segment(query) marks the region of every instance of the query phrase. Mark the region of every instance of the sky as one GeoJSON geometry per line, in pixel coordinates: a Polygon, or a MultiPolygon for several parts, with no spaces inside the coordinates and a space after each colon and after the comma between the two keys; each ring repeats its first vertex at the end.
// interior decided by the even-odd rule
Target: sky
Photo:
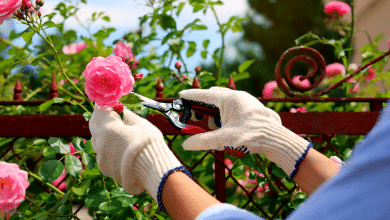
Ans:
{"type": "MultiPolygon", "coordinates": [[[[146,0],[88,0],[86,6],[81,3],[81,8],[76,15],[83,24],[91,16],[93,12],[103,12],[110,17],[111,21],[108,23],[101,20],[90,27],[93,33],[100,29],[103,26],[116,28],[116,30],[104,43],[112,46],[113,41],[119,39],[126,33],[130,31],[137,31],[139,28],[139,17],[152,11],[145,4],[146,0]]],[[[179,18],[176,20],[178,29],[182,28],[187,24],[197,18],[201,19],[202,23],[208,27],[208,30],[200,31],[194,31],[185,37],[186,40],[195,41],[200,49],[202,43],[204,39],[210,39],[209,50],[211,52],[221,45],[221,36],[217,33],[218,25],[211,11],[205,14],[201,11],[196,13],[192,13],[192,7],[187,4],[183,9],[179,18]]],[[[248,6],[246,0],[224,0],[224,5],[220,6],[215,6],[216,11],[222,23],[226,22],[232,15],[244,17],[248,6]]],[[[76,20],[72,18],[65,22],[65,29],[71,29],[76,30],[79,36],[88,36],[87,32],[84,30],[76,20]]],[[[200,52],[196,52],[194,56],[186,60],[189,70],[193,70],[199,64],[205,62],[200,56],[200,52]]],[[[53,0],[46,0],[42,9],[42,15],[52,13],[54,8],[61,1],[53,0]]],[[[226,36],[228,45],[236,39],[240,39],[241,33],[233,33],[230,31],[226,36]]],[[[233,47],[227,46],[226,51],[227,55],[231,57],[237,55],[233,47]]],[[[22,31],[27,27],[14,21],[13,24],[17,31],[22,31]]],[[[2,30],[11,28],[12,22],[8,22],[0,26],[2,30]]],[[[13,42],[18,45],[24,45],[23,38],[13,42]]],[[[54,17],[54,21],[60,21],[60,17],[54,17]]],[[[38,40],[39,36],[34,36],[33,41],[38,40]]],[[[161,32],[161,36],[165,36],[167,32],[161,32]]],[[[207,61],[211,62],[210,56],[207,61]]]]}

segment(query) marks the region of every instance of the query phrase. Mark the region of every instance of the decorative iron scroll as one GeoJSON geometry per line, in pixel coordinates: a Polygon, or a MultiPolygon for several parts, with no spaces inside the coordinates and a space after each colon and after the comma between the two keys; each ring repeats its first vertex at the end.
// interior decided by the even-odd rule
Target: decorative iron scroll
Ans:
{"type": "Polygon", "coordinates": [[[390,49],[380,56],[374,59],[368,63],[362,66],[352,73],[348,75],[343,79],[337,83],[321,91],[311,95],[302,95],[295,92],[295,91],[302,92],[310,91],[319,85],[325,77],[326,73],[326,67],[325,60],[319,52],[312,48],[299,46],[300,47],[294,47],[289,49],[283,53],[278,62],[275,71],[275,78],[279,88],[283,91],[286,95],[294,97],[318,97],[328,93],[338,87],[342,84],[347,81],[360,72],[364,70],[373,64],[383,59],[390,54],[390,49]],[[309,81],[314,82],[314,83],[307,87],[293,83],[291,76],[291,71],[294,65],[297,61],[304,63],[308,69],[308,73],[300,78],[300,80],[313,79],[309,81]]]}

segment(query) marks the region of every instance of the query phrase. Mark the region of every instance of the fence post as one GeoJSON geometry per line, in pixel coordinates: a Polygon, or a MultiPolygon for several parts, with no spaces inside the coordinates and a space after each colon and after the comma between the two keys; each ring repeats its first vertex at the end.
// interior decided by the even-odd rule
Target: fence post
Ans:
{"type": "Polygon", "coordinates": [[[164,87],[161,79],[159,79],[155,88],[157,92],[156,93],[156,98],[164,98],[164,91],[163,93],[164,87]]]}
{"type": "Polygon", "coordinates": [[[57,98],[58,96],[58,89],[56,80],[55,75],[53,75],[52,80],[52,81],[49,92],[49,99],[57,98]]]}
{"type": "Polygon", "coordinates": [[[14,88],[14,93],[13,100],[16,101],[22,101],[22,92],[23,90],[21,84],[19,80],[18,79],[14,88]]]}
{"type": "MultiPolygon", "coordinates": [[[[221,164],[217,159],[215,162],[215,170],[216,198],[221,202],[226,202],[226,189],[225,172],[225,168],[224,164],[221,164]]],[[[224,163],[225,159],[225,155],[224,151],[215,151],[216,156],[224,163]]],[[[230,77],[228,82],[227,87],[228,88],[235,90],[236,88],[232,77],[230,77]]]]}

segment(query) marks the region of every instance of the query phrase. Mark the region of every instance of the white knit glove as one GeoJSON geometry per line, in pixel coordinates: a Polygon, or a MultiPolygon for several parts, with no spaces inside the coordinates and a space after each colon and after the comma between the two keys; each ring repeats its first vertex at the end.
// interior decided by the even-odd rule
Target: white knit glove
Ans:
{"type": "Polygon", "coordinates": [[[129,194],[139,194],[146,190],[154,199],[158,203],[160,208],[165,211],[162,205],[161,198],[161,193],[162,187],[169,173],[173,172],[180,169],[192,178],[190,174],[174,155],[165,143],[163,136],[159,129],[146,120],[138,116],[124,107],[124,122],[120,117],[111,107],[100,107],[96,105],[89,123],[89,126],[92,137],[92,145],[97,155],[97,163],[102,173],[107,176],[111,177],[123,187],[129,194]]]}
{"type": "Polygon", "coordinates": [[[198,102],[199,104],[211,105],[220,109],[222,128],[209,132],[195,135],[187,139],[183,144],[184,149],[196,151],[201,150],[223,150],[227,148],[239,150],[246,153],[257,153],[265,155],[271,161],[279,165],[292,180],[300,163],[304,158],[309,150],[313,145],[283,126],[279,115],[271,109],[265,107],[258,99],[243,91],[237,91],[226,88],[217,87],[213,87],[209,89],[192,89],[181,91],[179,94],[182,99],[198,102]]]}

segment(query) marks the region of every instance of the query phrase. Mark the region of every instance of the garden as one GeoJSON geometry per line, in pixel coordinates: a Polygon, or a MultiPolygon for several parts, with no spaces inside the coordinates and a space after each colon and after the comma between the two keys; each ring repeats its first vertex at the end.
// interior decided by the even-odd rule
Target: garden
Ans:
{"type": "MultiPolygon", "coordinates": [[[[138,18],[139,27],[109,42],[116,30],[110,26],[110,15],[99,11],[94,12],[83,25],[86,35],[81,35],[77,29],[65,28],[66,20],[73,19],[78,20],[78,10],[88,8],[93,1],[81,0],[69,0],[57,3],[52,13],[43,13],[47,3],[43,0],[1,0],[0,5],[0,28],[9,20],[24,26],[24,31],[11,30],[7,36],[0,36],[0,219],[82,219],[76,214],[84,208],[92,219],[170,219],[147,192],[136,195],[129,194],[113,179],[103,175],[96,162],[96,153],[92,145],[88,124],[96,105],[110,106],[123,117],[124,107],[147,119],[161,130],[168,146],[201,186],[219,200],[250,211],[266,219],[284,219],[304,202],[307,196],[284,172],[279,166],[271,162],[262,154],[243,154],[237,150],[219,151],[185,151],[181,145],[190,135],[173,128],[159,111],[145,107],[134,92],[164,103],[178,99],[180,91],[193,88],[205,89],[215,86],[247,91],[256,96],[267,107],[279,113],[284,126],[314,143],[315,148],[341,166],[348,161],[353,149],[372,128],[389,96],[390,79],[386,67],[390,49],[381,52],[378,45],[387,39],[382,35],[372,37],[367,33],[370,43],[361,48],[354,48],[354,1],[332,1],[324,5],[321,1],[316,1],[324,18],[320,25],[324,31],[310,30],[296,38],[282,53],[273,55],[281,58],[263,69],[272,73],[266,76],[259,69],[260,58],[247,55],[233,61],[229,54],[227,36],[232,33],[246,33],[252,21],[250,17],[234,15],[223,21],[217,9],[226,3],[219,0],[136,0],[149,10],[138,18]],[[199,42],[188,36],[210,29],[202,19],[209,12],[217,25],[218,45],[205,34],[199,42]],[[197,18],[182,26],[178,25],[184,10],[189,10],[197,18]],[[353,53],[362,53],[362,63],[352,63],[353,53]],[[97,22],[108,23],[97,30],[89,28],[97,22]],[[253,81],[264,76],[268,81],[261,84],[253,81]],[[22,45],[16,44],[17,40],[24,40],[22,45]]],[[[189,123],[211,132],[221,127],[220,117],[193,113],[189,123]]]]}

